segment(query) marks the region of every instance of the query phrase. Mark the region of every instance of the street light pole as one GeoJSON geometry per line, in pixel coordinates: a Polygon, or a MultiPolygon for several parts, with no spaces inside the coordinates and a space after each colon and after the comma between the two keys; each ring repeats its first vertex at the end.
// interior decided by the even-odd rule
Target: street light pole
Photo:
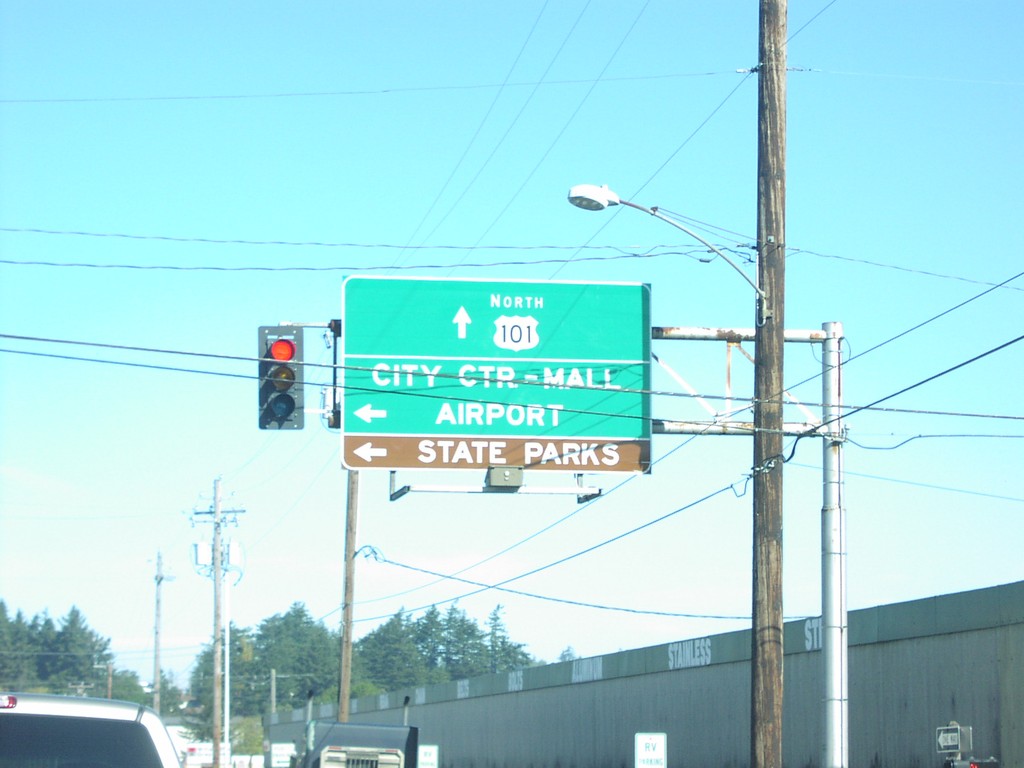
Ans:
{"type": "Polygon", "coordinates": [[[823,325],[826,335],[822,356],[823,372],[823,432],[822,578],[822,610],[825,716],[822,768],[846,768],[849,764],[848,688],[848,623],[846,595],[846,517],[843,504],[843,445],[846,433],[842,421],[842,353],[843,328],[841,323],[835,322],[823,325]]]}
{"type": "Polygon", "coordinates": [[[756,323],[754,336],[756,346],[753,427],[753,505],[751,751],[751,768],[781,768],[783,639],[782,583],[782,446],[784,428],[782,407],[784,324],[784,213],[778,192],[762,195],[760,187],[776,187],[783,179],[768,158],[764,158],[765,183],[759,187],[758,244],[758,283],[754,283],[727,255],[676,221],[657,210],[623,200],[606,187],[586,184],[571,187],[568,201],[585,210],[598,210],[621,204],[652,214],[694,237],[734,268],[753,286],[757,297],[756,323]]]}

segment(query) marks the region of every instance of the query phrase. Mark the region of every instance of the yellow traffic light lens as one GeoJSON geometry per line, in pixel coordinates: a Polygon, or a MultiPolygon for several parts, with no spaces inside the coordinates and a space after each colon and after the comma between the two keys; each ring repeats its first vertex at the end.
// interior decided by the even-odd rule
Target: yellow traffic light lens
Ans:
{"type": "Polygon", "coordinates": [[[291,388],[296,380],[296,375],[294,370],[287,366],[281,365],[274,368],[269,374],[267,378],[273,385],[275,389],[282,392],[291,388]]]}

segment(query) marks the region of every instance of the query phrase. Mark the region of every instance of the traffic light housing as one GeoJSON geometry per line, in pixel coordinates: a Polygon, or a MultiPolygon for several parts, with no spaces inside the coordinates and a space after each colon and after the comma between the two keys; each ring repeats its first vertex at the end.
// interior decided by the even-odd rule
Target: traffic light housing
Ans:
{"type": "Polygon", "coordinates": [[[304,408],[302,363],[303,359],[302,327],[278,326],[260,326],[259,331],[259,429],[302,429],[304,425],[304,408]]]}

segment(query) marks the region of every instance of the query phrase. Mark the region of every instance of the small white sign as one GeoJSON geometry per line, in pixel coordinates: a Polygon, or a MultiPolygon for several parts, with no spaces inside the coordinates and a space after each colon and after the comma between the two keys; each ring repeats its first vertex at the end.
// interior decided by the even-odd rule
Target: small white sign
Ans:
{"type": "Polygon", "coordinates": [[[273,743],[270,750],[271,756],[271,768],[289,768],[292,758],[295,754],[295,746],[291,743],[273,743]]]}
{"type": "Polygon", "coordinates": [[[436,745],[419,745],[418,752],[418,764],[419,768],[438,768],[439,764],[439,747],[436,745]]]}
{"type": "Polygon", "coordinates": [[[937,735],[937,741],[940,750],[951,749],[955,751],[959,749],[959,728],[939,728],[937,735]]]}
{"type": "Polygon", "coordinates": [[[635,733],[635,768],[667,768],[667,735],[663,733],[635,733]]]}
{"type": "Polygon", "coordinates": [[[936,745],[938,753],[949,753],[968,752],[972,750],[972,730],[970,726],[965,727],[955,723],[945,726],[936,728],[936,745]]]}

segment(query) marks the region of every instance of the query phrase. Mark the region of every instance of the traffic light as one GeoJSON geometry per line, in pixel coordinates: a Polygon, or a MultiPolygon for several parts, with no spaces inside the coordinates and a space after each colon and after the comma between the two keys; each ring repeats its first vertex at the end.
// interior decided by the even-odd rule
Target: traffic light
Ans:
{"type": "Polygon", "coordinates": [[[259,429],[302,429],[304,425],[302,360],[303,356],[302,327],[274,326],[260,326],[259,334],[259,429]]]}

